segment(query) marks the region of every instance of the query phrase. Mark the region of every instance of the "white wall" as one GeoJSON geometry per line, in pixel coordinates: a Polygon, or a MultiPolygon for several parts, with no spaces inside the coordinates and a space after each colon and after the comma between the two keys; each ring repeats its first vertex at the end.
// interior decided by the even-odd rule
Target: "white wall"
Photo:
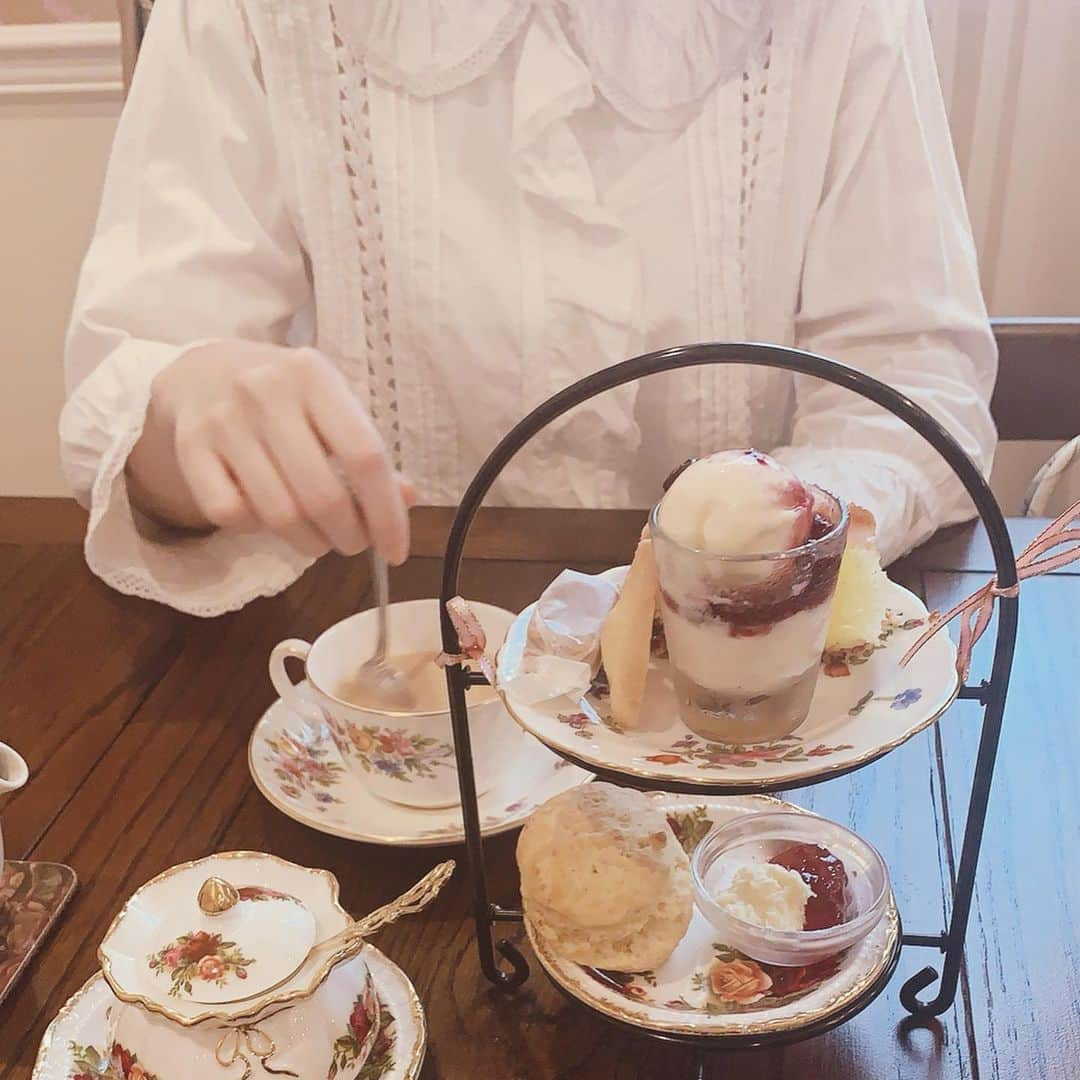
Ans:
{"type": "MultiPolygon", "coordinates": [[[[103,170],[121,99],[119,37],[116,27],[104,23],[34,27],[0,26],[0,386],[0,495],[51,495],[67,493],[57,461],[56,420],[62,398],[62,341],[79,262],[92,230],[103,170]]],[[[1080,96],[1080,66],[1069,60],[1080,55],[1080,5],[1073,0],[927,0],[958,156],[968,195],[990,311],[999,315],[1080,315],[1080,198],[1075,180],[1080,174],[1080,126],[1075,115],[1080,96]]],[[[1006,467],[1001,478],[1010,490],[1023,485],[1006,467]]]]}
{"type": "Polygon", "coordinates": [[[106,159],[121,101],[119,42],[117,27],[108,24],[37,27],[0,27],[0,386],[0,495],[64,495],[68,492],[59,469],[56,424],[63,397],[62,344],[79,265],[93,228],[106,159]]]}

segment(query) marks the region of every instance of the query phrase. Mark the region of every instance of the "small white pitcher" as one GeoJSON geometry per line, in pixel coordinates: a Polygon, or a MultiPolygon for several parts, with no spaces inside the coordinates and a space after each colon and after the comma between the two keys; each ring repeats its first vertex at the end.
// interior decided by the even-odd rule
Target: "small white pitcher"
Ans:
{"type": "MultiPolygon", "coordinates": [[[[27,765],[23,758],[12,749],[4,743],[0,743],[0,796],[21,788],[27,781],[29,774],[27,765]]],[[[3,837],[0,831],[0,873],[3,867],[3,837]]]]}

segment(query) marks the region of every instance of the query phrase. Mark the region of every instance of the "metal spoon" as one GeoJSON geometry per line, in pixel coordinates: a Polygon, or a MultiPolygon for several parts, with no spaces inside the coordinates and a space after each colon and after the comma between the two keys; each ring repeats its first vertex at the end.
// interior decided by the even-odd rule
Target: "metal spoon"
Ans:
{"type": "Polygon", "coordinates": [[[416,704],[413,692],[405,678],[386,658],[388,630],[389,576],[388,563],[372,546],[371,555],[377,606],[377,638],[374,654],[359,668],[359,676],[370,683],[385,707],[400,711],[412,709],[416,704]]]}

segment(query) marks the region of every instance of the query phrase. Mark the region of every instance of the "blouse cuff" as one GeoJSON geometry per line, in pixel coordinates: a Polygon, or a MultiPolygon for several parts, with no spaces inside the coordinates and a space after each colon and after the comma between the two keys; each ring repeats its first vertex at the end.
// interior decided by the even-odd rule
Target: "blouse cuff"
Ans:
{"type": "Polygon", "coordinates": [[[106,583],[120,592],[164,603],[188,614],[207,617],[238,609],[256,597],[276,594],[295,581],[315,560],[299,554],[272,534],[219,531],[203,535],[162,528],[133,507],[129,499],[125,470],[127,459],[142,433],[154,378],[171,362],[198,343],[176,346],[130,339],[121,345],[72,393],[61,415],[60,430],[66,474],[78,501],[90,510],[84,549],[89,568],[106,583]]]}
{"type": "Polygon", "coordinates": [[[817,484],[839,497],[869,509],[875,516],[877,545],[884,565],[891,563],[931,536],[938,526],[944,523],[934,511],[937,502],[923,474],[895,455],[862,449],[822,449],[794,446],[777,450],[774,456],[804,480],[817,484]]]}

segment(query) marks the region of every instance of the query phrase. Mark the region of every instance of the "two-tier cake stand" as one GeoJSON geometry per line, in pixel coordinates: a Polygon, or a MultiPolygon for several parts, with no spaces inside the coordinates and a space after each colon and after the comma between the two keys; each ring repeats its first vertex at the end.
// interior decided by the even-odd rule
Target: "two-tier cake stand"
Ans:
{"type": "MultiPolygon", "coordinates": [[[[588,399],[610,389],[659,372],[714,363],[743,363],[780,368],[801,375],[823,379],[867,398],[902,419],[936,449],[966,487],[986,529],[996,565],[998,590],[1009,593],[1018,582],[1014,553],[1003,515],[982,474],[950,433],[926,411],[893,388],[843,364],[792,348],[749,343],[709,343],[677,347],[633,358],[586,377],[544,402],[512,429],[489,456],[466,491],[447,540],[441,598],[444,651],[453,656],[460,652],[457,634],[446,610],[446,602],[457,594],[459,569],[470,525],[492,484],[517,452],[552,421],[588,399]]],[[[1017,630],[1018,600],[1014,594],[1000,597],[994,659],[989,681],[960,686],[957,697],[978,700],[985,709],[949,923],[937,932],[901,932],[895,951],[876,979],[842,1008],[793,1030],[744,1035],[644,1032],[695,1046],[700,1052],[750,1045],[771,1045],[807,1038],[839,1025],[868,1005],[887,985],[896,967],[901,946],[935,950],[943,955],[940,972],[928,965],[903,983],[898,996],[906,1011],[920,1018],[940,1015],[952,1005],[956,994],[1017,630]],[[928,1000],[918,996],[938,981],[937,994],[928,1000]]],[[[509,940],[494,941],[496,923],[522,922],[522,910],[492,902],[489,898],[470,743],[466,696],[469,686],[487,682],[483,675],[457,663],[447,671],[478,946],[482,970],[491,983],[509,990],[525,982],[530,970],[521,952],[509,940]]],[[[839,774],[825,767],[794,782],[780,778],[772,785],[705,787],[670,781],[642,782],[641,777],[587,766],[610,781],[669,790],[729,795],[809,785],[839,774]]]]}

